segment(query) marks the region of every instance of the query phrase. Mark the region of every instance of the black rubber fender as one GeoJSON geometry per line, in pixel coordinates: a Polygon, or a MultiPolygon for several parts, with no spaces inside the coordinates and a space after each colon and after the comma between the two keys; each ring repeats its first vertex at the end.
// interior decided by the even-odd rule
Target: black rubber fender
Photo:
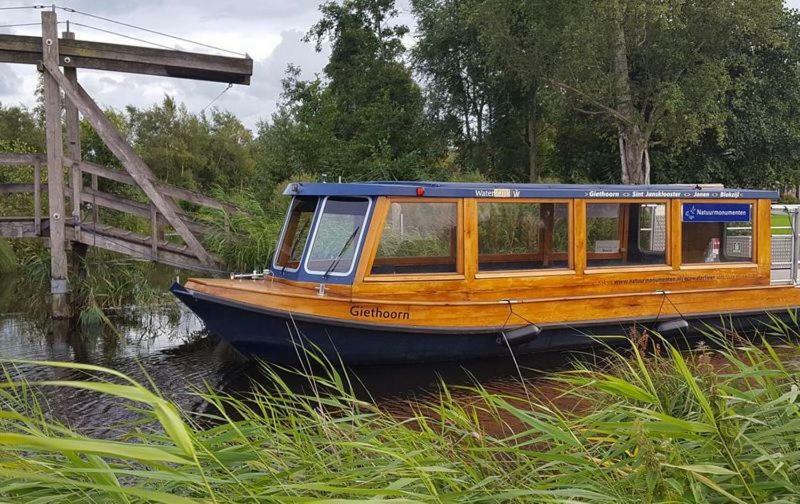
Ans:
{"type": "Polygon", "coordinates": [[[665,321],[657,325],[655,329],[658,333],[662,335],[666,335],[677,332],[684,331],[689,329],[689,323],[685,319],[680,318],[666,321],[665,321]]]}
{"type": "Polygon", "coordinates": [[[541,328],[534,323],[511,330],[501,332],[498,338],[498,344],[503,344],[507,341],[509,345],[515,345],[525,343],[532,340],[542,332],[541,328]]]}

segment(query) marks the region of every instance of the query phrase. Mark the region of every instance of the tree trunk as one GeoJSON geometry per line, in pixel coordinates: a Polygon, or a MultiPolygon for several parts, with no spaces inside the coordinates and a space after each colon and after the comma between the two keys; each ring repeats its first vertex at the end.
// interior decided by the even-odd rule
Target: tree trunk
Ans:
{"type": "Polygon", "coordinates": [[[621,180],[623,184],[649,184],[650,174],[650,168],[648,148],[648,141],[645,136],[637,126],[633,126],[619,125],[619,140],[621,164],[621,180]]]}
{"type": "Polygon", "coordinates": [[[618,125],[621,163],[621,180],[623,184],[642,184],[649,183],[649,157],[647,151],[649,140],[640,127],[632,101],[632,97],[627,59],[627,51],[623,21],[622,5],[617,1],[614,6],[615,53],[614,58],[615,90],[618,111],[622,118],[618,120],[618,125]]]}
{"type": "Polygon", "coordinates": [[[528,165],[529,173],[529,181],[532,183],[538,182],[539,178],[537,158],[538,150],[538,140],[537,123],[535,113],[531,112],[528,117],[527,128],[528,165]]]}
{"type": "Polygon", "coordinates": [[[538,149],[539,137],[538,133],[539,111],[537,104],[537,90],[535,86],[530,92],[528,98],[529,110],[526,130],[527,136],[529,181],[532,183],[538,182],[540,178],[538,167],[538,149]]]}
{"type": "Polygon", "coordinates": [[[478,104],[473,99],[473,107],[476,119],[476,138],[479,143],[483,143],[483,106],[478,104]]]}

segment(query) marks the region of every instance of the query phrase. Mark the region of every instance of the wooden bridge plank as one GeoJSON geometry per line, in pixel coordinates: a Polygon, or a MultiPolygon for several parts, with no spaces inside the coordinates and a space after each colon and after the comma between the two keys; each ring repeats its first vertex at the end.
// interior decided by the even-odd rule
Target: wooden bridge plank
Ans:
{"type": "Polygon", "coordinates": [[[44,61],[44,66],[48,73],[58,84],[67,96],[79,109],[85,118],[90,123],[109,149],[119,158],[123,165],[139,186],[156,206],[160,212],[192,250],[198,259],[205,264],[213,267],[214,261],[199,241],[184,222],[177,214],[177,208],[174,202],[164,197],[154,183],[155,178],[150,170],[97,105],[80,85],[71,83],[60,70],[57,64],[50,61],[44,61]]]}
{"type": "Polygon", "coordinates": [[[102,234],[96,233],[89,228],[83,227],[79,241],[74,236],[74,231],[70,228],[68,232],[74,240],[87,245],[101,248],[145,261],[154,261],[169,265],[192,270],[207,271],[209,268],[192,255],[176,253],[161,249],[158,257],[153,257],[150,246],[102,234]]]}
{"type": "Polygon", "coordinates": [[[34,166],[34,221],[35,231],[37,235],[41,235],[41,222],[42,218],[41,211],[41,191],[42,187],[41,180],[41,162],[37,162],[34,166]]]}
{"type": "MultiPolygon", "coordinates": [[[[127,213],[150,220],[152,219],[151,209],[149,204],[138,202],[106,192],[84,188],[81,193],[81,200],[84,202],[122,212],[127,213]]],[[[192,221],[190,215],[179,209],[176,213],[194,233],[206,234],[213,231],[212,227],[199,222],[192,221]]],[[[36,193],[36,184],[18,184],[0,184],[0,194],[36,193]]],[[[48,184],[39,184],[40,190],[48,190],[48,184]]],[[[73,195],[68,193],[67,198],[72,199],[73,195]]]]}
{"type": "Polygon", "coordinates": [[[46,157],[44,154],[32,153],[0,153],[0,166],[35,166],[37,163],[42,164],[46,162],[46,157]]]}
{"type": "Polygon", "coordinates": [[[0,221],[0,237],[9,238],[34,238],[38,237],[35,227],[33,218],[2,218],[0,221]]]}
{"type": "MultiPolygon", "coordinates": [[[[81,158],[81,150],[80,129],[79,112],[76,106],[69,100],[65,100],[64,105],[65,114],[66,152],[67,156],[72,159],[69,167],[70,179],[70,187],[72,194],[72,223],[75,229],[76,236],[80,236],[81,224],[81,193],[83,185],[83,179],[79,165],[81,158]]],[[[70,82],[77,85],[77,69],[73,67],[64,67],[64,74],[70,82]]],[[[67,31],[62,33],[64,40],[75,40],[75,33],[67,31]]]]}
{"type": "MultiPolygon", "coordinates": [[[[81,194],[82,201],[114,210],[130,214],[147,219],[151,219],[151,213],[149,204],[137,202],[126,198],[101,191],[95,191],[90,189],[84,188],[81,194]]],[[[178,209],[177,214],[184,224],[193,232],[203,234],[211,232],[213,230],[210,226],[190,220],[189,215],[178,209]]]]}
{"type": "MultiPolygon", "coordinates": [[[[227,204],[193,191],[173,186],[157,181],[155,181],[157,187],[165,194],[176,199],[184,200],[199,205],[232,213],[241,212],[241,210],[233,205],[227,204]]],[[[87,173],[128,185],[137,185],[133,177],[122,171],[110,169],[104,166],[89,162],[81,161],[78,164],[82,172],[87,173]]],[[[71,159],[65,158],[65,165],[70,166],[72,163],[71,159]]]]}
{"type": "MultiPolygon", "coordinates": [[[[171,77],[249,85],[254,62],[248,57],[232,57],[100,42],[70,39],[59,39],[61,59],[57,63],[65,67],[82,68],[171,77]]],[[[0,39],[0,62],[28,64],[36,64],[41,60],[42,42],[39,37],[1,34],[0,39]]]]}
{"type": "MultiPolygon", "coordinates": [[[[0,194],[35,193],[35,184],[10,183],[0,185],[0,194]]],[[[41,188],[47,189],[47,184],[43,184],[41,188]]]]}
{"type": "MultiPolygon", "coordinates": [[[[90,223],[82,227],[79,240],[72,226],[66,226],[65,235],[71,241],[98,247],[142,260],[154,261],[187,269],[208,272],[208,267],[200,262],[185,245],[178,245],[164,241],[160,242],[157,257],[153,255],[149,236],[122,230],[109,226],[100,225],[97,229],[90,223]]],[[[47,238],[47,231],[49,227],[49,220],[45,219],[43,225],[45,232],[44,236],[39,235],[34,228],[34,221],[32,217],[0,217],[0,237],[11,238],[47,238]]]]}
{"type": "MultiPolygon", "coordinates": [[[[122,240],[127,241],[150,247],[150,236],[145,235],[131,231],[118,228],[111,226],[100,224],[102,225],[95,226],[90,223],[83,227],[88,228],[99,235],[103,235],[122,240]]],[[[186,246],[173,243],[162,240],[159,243],[159,247],[176,253],[192,257],[190,249],[186,246]]]]}

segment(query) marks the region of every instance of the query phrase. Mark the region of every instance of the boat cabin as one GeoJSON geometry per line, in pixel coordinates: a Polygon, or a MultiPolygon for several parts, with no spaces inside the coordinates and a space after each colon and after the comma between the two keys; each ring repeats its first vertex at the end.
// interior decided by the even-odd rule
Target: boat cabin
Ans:
{"type": "Polygon", "coordinates": [[[289,185],[284,193],[293,197],[271,267],[274,276],[295,282],[352,286],[354,292],[392,291],[424,294],[430,291],[397,284],[438,284],[448,298],[499,289],[537,285],[575,290],[613,280],[612,284],[628,291],[689,282],[768,283],[770,276],[770,207],[777,195],[775,191],[726,189],[719,186],[601,186],[505,184],[380,182],[352,184],[296,183],[289,185]]]}

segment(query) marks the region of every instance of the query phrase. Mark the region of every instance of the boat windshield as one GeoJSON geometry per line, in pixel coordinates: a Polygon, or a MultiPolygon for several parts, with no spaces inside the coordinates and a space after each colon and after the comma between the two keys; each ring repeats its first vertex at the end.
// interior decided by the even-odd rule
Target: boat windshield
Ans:
{"type": "Polygon", "coordinates": [[[324,201],[312,240],[305,267],[307,273],[337,276],[348,276],[352,271],[359,246],[365,227],[365,221],[371,202],[365,198],[329,197],[324,201]]]}
{"type": "Polygon", "coordinates": [[[292,202],[275,258],[274,264],[277,270],[297,271],[307,240],[319,198],[295,198],[292,202]]]}

